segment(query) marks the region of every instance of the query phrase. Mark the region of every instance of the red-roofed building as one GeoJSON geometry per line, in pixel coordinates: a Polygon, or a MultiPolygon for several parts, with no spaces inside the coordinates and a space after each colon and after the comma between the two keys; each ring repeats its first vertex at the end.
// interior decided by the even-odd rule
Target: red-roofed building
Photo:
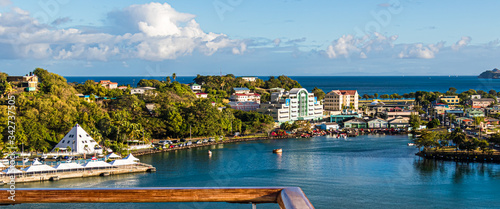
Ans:
{"type": "Polygon", "coordinates": [[[96,82],[96,84],[99,84],[104,87],[108,89],[116,89],[118,87],[118,83],[114,82],[112,82],[109,80],[101,80],[100,82],[96,82]]]}
{"type": "Polygon", "coordinates": [[[332,90],[332,91],[328,93],[325,97],[324,104],[324,110],[327,111],[341,111],[344,109],[351,109],[358,110],[358,100],[359,96],[357,90],[332,90]]]}
{"type": "Polygon", "coordinates": [[[260,95],[256,93],[233,93],[230,98],[230,101],[239,102],[255,102],[258,104],[260,104],[260,95]]]}

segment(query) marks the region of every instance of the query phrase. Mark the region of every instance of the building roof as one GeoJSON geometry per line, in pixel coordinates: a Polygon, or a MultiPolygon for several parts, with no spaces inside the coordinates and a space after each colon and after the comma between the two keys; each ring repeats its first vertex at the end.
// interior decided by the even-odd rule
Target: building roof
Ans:
{"type": "Polygon", "coordinates": [[[482,98],[480,99],[471,99],[471,101],[476,102],[487,102],[488,101],[493,102],[496,100],[492,98],[482,98]]]}
{"type": "Polygon", "coordinates": [[[83,163],[83,167],[88,168],[98,168],[107,167],[111,167],[113,166],[103,161],[93,160],[92,160],[88,162],[84,164],[83,163]]]}
{"type": "Polygon", "coordinates": [[[366,122],[372,122],[377,120],[385,122],[388,122],[386,120],[379,118],[373,118],[371,119],[370,119],[366,122]]]}
{"type": "Polygon", "coordinates": [[[247,88],[232,88],[236,91],[251,91],[247,88]]]}
{"type": "Polygon", "coordinates": [[[111,165],[115,166],[130,165],[136,164],[138,163],[131,160],[125,159],[118,159],[116,160],[115,160],[109,163],[111,165]]]}
{"type": "Polygon", "coordinates": [[[27,173],[43,172],[46,171],[55,171],[56,169],[52,167],[41,163],[36,160],[32,165],[24,169],[23,170],[27,173]]]}
{"type": "Polygon", "coordinates": [[[139,159],[135,157],[130,153],[129,155],[128,155],[124,158],[122,159],[126,159],[134,161],[139,161],[139,159]]]}
{"type": "Polygon", "coordinates": [[[208,93],[196,93],[196,95],[206,95],[208,93]]]}
{"type": "Polygon", "coordinates": [[[355,118],[351,119],[343,123],[365,123],[367,122],[363,119],[359,118],[355,118]]]}
{"type": "MultiPolygon", "coordinates": [[[[326,122],[328,123],[323,123],[323,124],[328,125],[339,125],[337,123],[333,122],[326,122]]],[[[322,125],[322,124],[321,124],[321,125],[322,125]]]]}
{"type": "Polygon", "coordinates": [[[72,162],[74,163],[61,163],[58,165],[54,167],[57,170],[67,170],[80,169],[85,168],[81,165],[79,164],[72,162]]]}
{"type": "Polygon", "coordinates": [[[409,118],[397,117],[395,118],[388,121],[388,122],[392,124],[397,123],[409,123],[409,118]]]}
{"type": "Polygon", "coordinates": [[[81,153],[94,153],[94,147],[99,146],[95,140],[78,124],[76,124],[54,148],[65,149],[69,146],[72,150],[72,152],[81,153]]]}
{"type": "Polygon", "coordinates": [[[357,90],[333,90],[330,92],[333,92],[339,95],[350,95],[354,96],[357,92],[357,90]]]}
{"type": "Polygon", "coordinates": [[[194,83],[190,86],[202,86],[196,83],[194,83]]]}

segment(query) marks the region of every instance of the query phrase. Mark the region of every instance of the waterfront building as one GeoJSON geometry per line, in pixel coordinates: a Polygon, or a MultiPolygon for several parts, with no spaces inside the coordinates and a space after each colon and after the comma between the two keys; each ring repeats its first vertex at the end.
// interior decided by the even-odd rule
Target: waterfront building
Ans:
{"type": "Polygon", "coordinates": [[[235,93],[232,94],[230,98],[230,101],[239,102],[255,102],[258,104],[260,104],[260,95],[256,93],[251,93],[249,89],[247,88],[233,88],[233,89],[235,93]]]}
{"type": "Polygon", "coordinates": [[[95,83],[98,84],[99,84],[104,87],[108,89],[116,89],[118,87],[118,83],[114,82],[112,82],[109,80],[102,80],[98,82],[95,83]]]}
{"type": "Polygon", "coordinates": [[[330,122],[336,122],[336,123],[344,121],[348,119],[356,118],[360,118],[363,116],[360,114],[346,114],[344,115],[330,115],[330,122]]]}
{"type": "Polygon", "coordinates": [[[70,147],[72,153],[81,154],[91,154],[95,153],[102,154],[102,149],[94,139],[78,124],[76,124],[65,136],[54,148],[51,152],[55,152],[55,149],[58,148],[62,151],[68,151],[66,147],[70,147]]]}
{"type": "Polygon", "coordinates": [[[326,94],[324,101],[324,110],[327,111],[341,111],[344,109],[349,109],[358,110],[358,102],[359,96],[357,91],[355,90],[332,90],[332,91],[326,94]]]}
{"type": "Polygon", "coordinates": [[[442,96],[439,98],[439,102],[449,104],[447,105],[454,106],[459,105],[460,101],[460,98],[457,96],[442,96]]]}
{"type": "Polygon", "coordinates": [[[489,106],[496,101],[495,99],[491,98],[481,98],[479,99],[470,99],[468,102],[468,104],[472,106],[474,108],[484,108],[489,106]]]}
{"type": "Polygon", "coordinates": [[[262,114],[264,114],[272,116],[276,122],[282,122],[300,120],[319,120],[323,118],[323,107],[314,95],[314,93],[309,93],[306,89],[302,88],[292,88],[289,92],[285,92],[284,89],[276,88],[271,89],[271,98],[270,102],[262,103],[257,111],[262,114]]]}
{"type": "Polygon", "coordinates": [[[201,85],[197,84],[198,83],[194,83],[190,85],[191,90],[194,92],[201,92],[201,85]]]}
{"type": "Polygon", "coordinates": [[[245,111],[256,111],[260,106],[260,104],[256,102],[238,102],[232,101],[227,104],[230,105],[232,109],[235,109],[245,111]]]}
{"type": "Polygon", "coordinates": [[[367,128],[367,123],[364,119],[360,118],[355,118],[348,120],[344,122],[344,128],[367,128]]]}
{"type": "Polygon", "coordinates": [[[388,128],[388,123],[387,121],[380,118],[374,118],[372,119],[371,119],[367,121],[368,127],[369,128],[388,128]]]}
{"type": "Polygon", "coordinates": [[[131,89],[131,94],[142,94],[140,95],[146,94],[150,91],[157,89],[153,87],[139,87],[137,88],[131,89]]]}
{"type": "Polygon", "coordinates": [[[333,122],[328,122],[330,123],[323,123],[317,126],[321,127],[320,128],[320,129],[325,130],[335,130],[339,129],[339,125],[337,123],[333,122]]]}
{"type": "Polygon", "coordinates": [[[257,78],[258,77],[241,77],[242,79],[248,82],[255,82],[257,78]]]}
{"type": "Polygon", "coordinates": [[[398,117],[388,121],[390,128],[406,128],[410,126],[409,119],[410,118],[402,117],[398,117]]]}
{"type": "Polygon", "coordinates": [[[37,86],[38,82],[38,77],[32,72],[29,73],[24,76],[7,76],[7,81],[10,82],[15,85],[11,86],[14,88],[21,87],[19,88],[24,88],[24,90],[29,92],[36,91],[37,86]]]}

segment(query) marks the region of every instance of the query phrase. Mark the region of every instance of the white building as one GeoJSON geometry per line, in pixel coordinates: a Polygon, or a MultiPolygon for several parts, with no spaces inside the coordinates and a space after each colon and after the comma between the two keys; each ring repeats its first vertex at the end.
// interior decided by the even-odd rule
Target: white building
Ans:
{"type": "Polygon", "coordinates": [[[57,147],[61,151],[68,151],[66,147],[70,147],[72,153],[81,154],[91,154],[95,153],[102,154],[102,149],[94,139],[80,126],[77,123],[65,136],[54,148],[52,151],[53,153],[57,147]]]}
{"type": "Polygon", "coordinates": [[[144,94],[148,91],[154,90],[157,88],[151,87],[140,87],[132,89],[131,90],[131,94],[144,94]]]}
{"type": "Polygon", "coordinates": [[[245,111],[253,111],[257,110],[260,106],[260,104],[255,102],[238,102],[233,101],[228,103],[228,105],[230,105],[232,109],[235,109],[245,111]]]}
{"type": "Polygon", "coordinates": [[[200,85],[196,83],[192,83],[194,84],[190,85],[191,90],[194,92],[200,92],[201,90],[201,85],[200,85]]]}
{"type": "Polygon", "coordinates": [[[256,93],[250,93],[250,90],[247,88],[234,88],[232,89],[236,92],[232,94],[230,98],[230,101],[239,102],[255,102],[258,104],[260,104],[260,95],[256,93]]]}
{"type": "Polygon", "coordinates": [[[358,110],[358,102],[359,96],[357,92],[357,90],[333,90],[327,94],[326,95],[324,101],[324,107],[325,111],[341,111],[344,109],[349,109],[358,110]]]}
{"type": "Polygon", "coordinates": [[[199,98],[205,98],[203,99],[208,98],[208,94],[206,93],[196,93],[196,97],[199,98]]]}
{"type": "Polygon", "coordinates": [[[255,82],[257,78],[258,77],[242,77],[242,79],[248,82],[255,82]]]}
{"type": "Polygon", "coordinates": [[[257,111],[262,114],[271,115],[276,122],[282,122],[300,120],[317,120],[322,119],[323,115],[323,107],[314,95],[313,93],[309,93],[306,89],[302,88],[292,88],[289,92],[285,92],[284,89],[276,88],[271,90],[271,101],[267,103],[262,103],[257,111]]]}

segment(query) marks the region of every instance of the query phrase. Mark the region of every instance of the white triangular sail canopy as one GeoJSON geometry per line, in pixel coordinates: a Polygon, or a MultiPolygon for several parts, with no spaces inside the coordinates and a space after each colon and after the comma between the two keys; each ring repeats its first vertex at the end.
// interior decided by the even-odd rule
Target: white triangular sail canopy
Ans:
{"type": "Polygon", "coordinates": [[[138,163],[131,160],[125,159],[118,159],[116,160],[115,160],[109,163],[110,164],[114,166],[130,165],[136,164],[138,163]]]}
{"type": "Polygon", "coordinates": [[[139,159],[135,157],[131,154],[129,154],[129,155],[124,158],[124,159],[134,161],[141,161],[139,159]]]}
{"type": "Polygon", "coordinates": [[[81,165],[76,163],[61,163],[53,168],[56,168],[54,169],[61,170],[69,170],[77,169],[81,169],[85,168],[81,165]]]}
{"type": "Polygon", "coordinates": [[[88,168],[100,168],[109,167],[113,167],[113,166],[103,161],[92,160],[88,162],[84,164],[83,163],[83,167],[88,168]]]}
{"type": "Polygon", "coordinates": [[[41,163],[37,161],[34,161],[36,162],[32,165],[24,169],[23,170],[27,173],[45,172],[46,171],[55,171],[56,169],[52,167],[41,163]],[[38,162],[40,164],[34,164],[38,162]]]}
{"type": "Polygon", "coordinates": [[[13,167],[10,167],[2,171],[3,172],[6,174],[20,174],[24,173],[22,171],[18,169],[13,167]]]}
{"type": "Polygon", "coordinates": [[[93,150],[96,146],[101,147],[97,143],[80,125],[76,124],[65,136],[54,148],[53,153],[55,150],[55,148],[59,148],[61,150],[65,150],[69,146],[73,153],[82,154],[86,153],[91,154],[95,152],[102,153],[102,149],[93,150]]]}
{"type": "Polygon", "coordinates": [[[110,153],[112,154],[108,154],[106,157],[106,159],[110,159],[121,158],[120,156],[114,153],[110,153]]]}

